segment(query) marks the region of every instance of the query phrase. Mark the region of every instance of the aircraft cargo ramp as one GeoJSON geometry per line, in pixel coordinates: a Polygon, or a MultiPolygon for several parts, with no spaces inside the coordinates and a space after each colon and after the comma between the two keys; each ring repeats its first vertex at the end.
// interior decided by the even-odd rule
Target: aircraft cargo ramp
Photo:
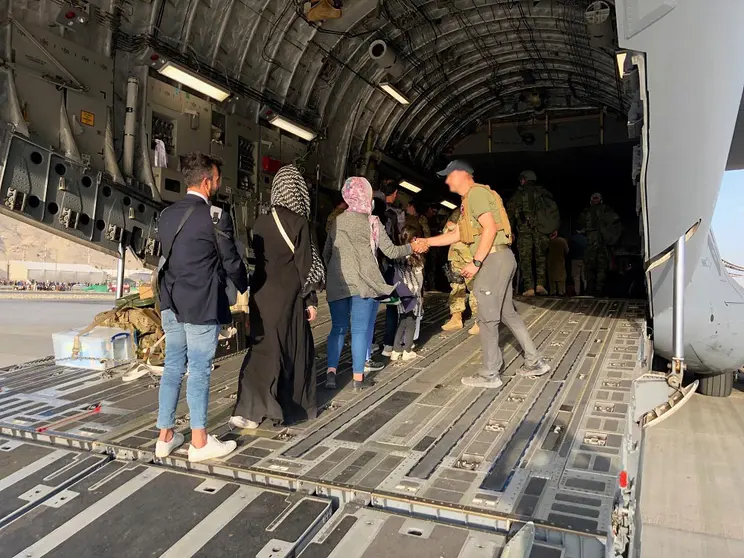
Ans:
{"type": "MultiPolygon", "coordinates": [[[[536,299],[518,306],[536,342],[555,369],[546,378],[530,379],[514,375],[521,362],[509,333],[505,332],[505,386],[499,391],[468,388],[459,381],[479,366],[480,342],[465,331],[443,335],[439,330],[448,310],[441,294],[428,297],[418,361],[388,366],[374,378],[375,386],[357,395],[345,384],[350,374],[339,375],[339,391],[323,389],[325,337],[331,325],[325,315],[314,328],[318,350],[320,416],[315,420],[283,428],[236,432],[226,426],[233,405],[242,355],[219,360],[212,377],[209,417],[215,435],[239,440],[239,450],[224,461],[190,465],[183,449],[161,463],[153,459],[158,380],[149,377],[123,384],[119,372],[103,373],[56,366],[53,361],[42,361],[0,370],[0,492],[0,546],[18,556],[91,556],[103,550],[114,555],[138,555],[122,541],[132,539],[163,556],[235,556],[235,533],[244,538],[245,556],[408,556],[495,557],[514,527],[532,519],[538,529],[534,558],[603,557],[623,456],[621,444],[626,427],[632,380],[645,371],[647,355],[644,302],[585,299],[536,299]],[[171,526],[166,535],[157,525],[164,520],[171,526]]],[[[177,422],[188,432],[184,389],[177,422]]],[[[348,352],[341,367],[350,365],[348,352]]]]}

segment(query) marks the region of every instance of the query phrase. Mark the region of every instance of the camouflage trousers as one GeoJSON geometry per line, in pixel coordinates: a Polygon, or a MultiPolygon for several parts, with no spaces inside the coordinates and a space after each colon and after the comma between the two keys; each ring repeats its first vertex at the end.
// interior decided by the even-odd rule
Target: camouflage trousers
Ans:
{"type": "Polygon", "coordinates": [[[546,271],[547,251],[549,246],[550,240],[548,236],[532,230],[518,230],[516,241],[519,258],[519,267],[522,278],[525,291],[533,289],[537,286],[547,287],[546,276],[546,271]]]}
{"type": "Polygon", "coordinates": [[[477,314],[477,302],[472,289],[473,289],[472,279],[464,283],[452,283],[448,301],[449,305],[450,314],[460,313],[464,313],[466,309],[466,302],[469,302],[470,308],[473,315],[477,314]]]}
{"type": "Polygon", "coordinates": [[[585,274],[587,285],[587,292],[592,295],[596,296],[601,295],[604,289],[610,261],[610,255],[607,246],[600,244],[591,244],[586,248],[584,261],[585,267],[585,274]]]}

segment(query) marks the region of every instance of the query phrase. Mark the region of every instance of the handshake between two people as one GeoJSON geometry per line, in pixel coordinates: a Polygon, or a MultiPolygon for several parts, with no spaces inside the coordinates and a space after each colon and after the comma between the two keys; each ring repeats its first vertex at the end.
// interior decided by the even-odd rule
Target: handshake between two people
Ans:
{"type": "Polygon", "coordinates": [[[423,254],[429,251],[429,245],[425,238],[416,238],[411,242],[411,246],[414,252],[418,254],[423,254]]]}

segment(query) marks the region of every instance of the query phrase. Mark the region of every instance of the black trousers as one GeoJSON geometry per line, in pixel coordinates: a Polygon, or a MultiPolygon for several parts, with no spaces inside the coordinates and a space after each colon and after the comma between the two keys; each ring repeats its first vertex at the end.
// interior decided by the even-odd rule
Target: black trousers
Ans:
{"type": "Polygon", "coordinates": [[[394,351],[398,352],[402,352],[404,348],[409,351],[412,346],[416,328],[416,317],[414,312],[409,312],[400,316],[400,320],[398,325],[394,343],[394,351]]]}
{"type": "Polygon", "coordinates": [[[387,306],[386,311],[386,323],[384,341],[383,345],[391,347],[395,344],[395,339],[398,326],[399,316],[398,310],[396,306],[387,306]]]}

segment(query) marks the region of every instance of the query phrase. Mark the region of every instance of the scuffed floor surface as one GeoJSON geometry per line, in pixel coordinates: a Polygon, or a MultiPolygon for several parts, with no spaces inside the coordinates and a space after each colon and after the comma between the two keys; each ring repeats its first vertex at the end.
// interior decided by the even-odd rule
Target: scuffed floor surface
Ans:
{"type": "MultiPolygon", "coordinates": [[[[230,431],[226,423],[232,409],[242,355],[220,360],[212,376],[209,416],[211,428],[219,437],[238,440],[239,450],[223,461],[190,465],[183,449],[164,461],[170,472],[160,473],[157,482],[196,483],[189,474],[229,484],[224,499],[206,506],[203,521],[226,506],[241,518],[250,507],[235,506],[232,493],[246,482],[267,486],[266,490],[291,490],[321,498],[333,497],[349,504],[338,511],[318,545],[310,544],[302,556],[329,556],[350,544],[347,535],[375,550],[372,555],[407,556],[411,554],[390,554],[387,549],[408,547],[391,537],[380,543],[378,533],[401,533],[441,545],[424,548],[424,540],[417,541],[420,548],[455,558],[466,545],[475,545],[467,531],[432,522],[416,527],[383,512],[424,515],[430,518],[493,529],[528,520],[557,535],[535,549],[533,556],[558,557],[570,533],[582,540],[563,549],[570,558],[578,547],[582,557],[601,556],[621,464],[620,456],[632,381],[639,373],[637,362],[644,331],[645,305],[636,302],[586,299],[534,299],[518,306],[538,346],[553,366],[552,373],[536,380],[515,375],[522,362],[509,333],[502,335],[506,365],[503,388],[496,391],[465,387],[460,380],[478,370],[481,344],[465,330],[443,335],[439,329],[448,316],[445,296],[429,296],[418,361],[390,365],[374,377],[375,387],[358,394],[350,390],[349,353],[344,353],[338,391],[324,390],[325,338],[331,325],[323,314],[314,329],[318,348],[318,404],[322,410],[318,419],[285,427],[262,426],[258,431],[230,431]]],[[[118,371],[106,374],[57,366],[48,361],[0,371],[0,431],[11,443],[18,438],[95,452],[105,450],[119,458],[136,459],[143,469],[126,473],[134,478],[145,474],[154,449],[158,379],[147,377],[125,385],[118,371]]],[[[491,556],[504,540],[495,534],[474,546],[493,551],[471,556],[491,556]]],[[[184,390],[177,414],[180,428],[188,435],[188,421],[184,390]]],[[[189,536],[185,524],[177,539],[168,543],[175,546],[189,536]]],[[[306,518],[310,525],[324,511],[316,508],[306,518]]],[[[284,544],[298,544],[299,538],[284,537],[284,544]]]]}

